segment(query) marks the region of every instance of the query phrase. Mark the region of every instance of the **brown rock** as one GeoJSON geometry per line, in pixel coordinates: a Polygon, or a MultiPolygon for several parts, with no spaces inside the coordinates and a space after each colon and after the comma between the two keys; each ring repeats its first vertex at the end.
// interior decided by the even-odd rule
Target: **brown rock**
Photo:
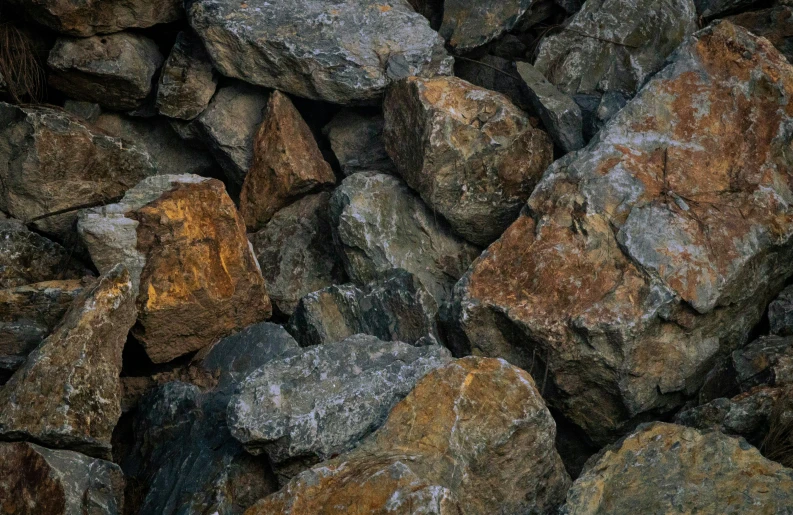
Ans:
{"type": "Polygon", "coordinates": [[[753,33],[769,40],[789,61],[793,60],[793,23],[793,6],[778,5],[773,8],[747,12],[725,18],[733,23],[746,28],[753,33]]]}
{"type": "Polygon", "coordinates": [[[335,184],[335,177],[332,170],[323,157],[309,128],[287,96],[277,91],[270,96],[262,123],[255,138],[253,162],[243,184],[240,200],[240,210],[249,231],[258,231],[280,209],[305,194],[322,187],[335,184]]]}

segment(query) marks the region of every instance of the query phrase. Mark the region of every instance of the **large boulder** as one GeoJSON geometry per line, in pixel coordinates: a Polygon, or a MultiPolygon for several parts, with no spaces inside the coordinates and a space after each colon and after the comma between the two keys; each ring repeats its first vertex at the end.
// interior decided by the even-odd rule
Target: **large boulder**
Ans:
{"type": "Polygon", "coordinates": [[[397,82],[389,88],[384,101],[386,147],[400,174],[431,208],[448,220],[455,232],[477,245],[487,245],[497,238],[515,219],[543,172],[553,161],[553,145],[547,134],[532,126],[527,116],[502,95],[475,86],[455,77],[442,77],[423,79],[413,77],[397,82]]]}
{"type": "Polygon", "coordinates": [[[345,176],[362,171],[373,171],[385,173],[394,171],[394,165],[386,151],[383,139],[383,133],[384,121],[382,115],[351,109],[343,109],[322,129],[327,138],[345,176]]]}
{"type": "Polygon", "coordinates": [[[444,317],[452,320],[452,346],[456,352],[501,356],[528,370],[548,368],[550,402],[600,443],[615,439],[639,419],[677,408],[702,385],[705,372],[721,357],[745,342],[749,332],[793,271],[793,212],[785,199],[790,198],[791,156],[787,149],[793,136],[793,69],[769,42],[725,21],[695,34],[677,51],[675,60],[649,82],[588,147],[553,163],[529,200],[527,211],[486,251],[457,286],[452,308],[444,317]]]}
{"type": "Polygon", "coordinates": [[[544,3],[540,0],[446,0],[443,5],[443,19],[439,32],[458,53],[463,53],[483,45],[499,37],[519,25],[525,15],[530,16],[537,4],[544,3]]]}
{"type": "Polygon", "coordinates": [[[184,31],[179,33],[170,54],[164,63],[157,88],[156,107],[159,113],[169,117],[187,120],[191,120],[200,114],[206,108],[215,92],[218,80],[202,42],[190,32],[184,31]]]}
{"type": "Polygon", "coordinates": [[[429,27],[429,23],[403,0],[349,0],[339,5],[320,0],[295,0],[290,2],[242,3],[231,0],[194,0],[188,4],[188,16],[191,26],[203,40],[216,68],[224,75],[308,98],[343,104],[367,102],[372,103],[381,97],[386,86],[393,80],[413,75],[428,76],[451,73],[452,61],[445,52],[442,39],[429,27]]]}

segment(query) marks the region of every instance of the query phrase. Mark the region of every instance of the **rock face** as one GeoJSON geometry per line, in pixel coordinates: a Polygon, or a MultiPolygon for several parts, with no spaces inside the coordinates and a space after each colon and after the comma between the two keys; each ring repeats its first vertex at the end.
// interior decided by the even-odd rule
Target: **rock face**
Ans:
{"type": "Polygon", "coordinates": [[[0,443],[0,497],[4,513],[23,515],[46,514],[60,515],[75,514],[93,514],[122,515],[124,496],[124,475],[116,464],[103,460],[91,458],[76,452],[60,450],[52,450],[29,443],[0,443]]]}
{"type": "Polygon", "coordinates": [[[388,91],[384,103],[386,147],[400,174],[428,205],[444,217],[456,232],[475,244],[487,245],[497,238],[515,219],[543,172],[552,162],[553,150],[550,138],[543,132],[532,127],[527,117],[504,96],[472,85],[456,78],[439,77],[431,79],[409,78],[395,83],[388,91]]]}
{"type": "Polygon", "coordinates": [[[258,265],[246,237],[242,220],[220,181],[188,175],[151,177],[130,190],[120,203],[89,210],[81,214],[78,229],[98,269],[103,270],[121,261],[129,268],[138,291],[138,322],[132,331],[153,362],[162,363],[214,343],[218,338],[270,317],[271,306],[258,265]]]}
{"type": "Polygon", "coordinates": [[[263,229],[249,236],[261,269],[270,298],[281,312],[288,315],[292,314],[303,296],[331,285],[343,283],[345,279],[344,269],[333,243],[329,214],[330,193],[325,192],[306,196],[276,213],[263,229]]]}
{"type": "Polygon", "coordinates": [[[389,175],[359,173],[346,178],[332,195],[330,209],[335,241],[342,254],[347,274],[356,284],[364,285],[390,270],[401,268],[415,275],[439,303],[447,298],[455,281],[462,275],[479,253],[477,248],[450,234],[448,228],[397,178],[389,175]]]}
{"type": "Polygon", "coordinates": [[[437,319],[438,307],[435,300],[414,276],[400,269],[386,274],[382,279],[375,281],[360,289],[354,285],[331,286],[307,295],[301,300],[289,322],[289,330],[303,347],[337,342],[355,334],[364,333],[386,341],[400,341],[414,345],[426,336],[438,339],[437,319]]]}
{"type": "Polygon", "coordinates": [[[744,441],[728,437],[717,432],[704,434],[694,429],[669,424],[656,423],[642,426],[618,443],[601,452],[599,456],[588,463],[588,468],[568,492],[566,505],[560,510],[566,515],[604,514],[609,513],[669,513],[692,512],[723,513],[784,513],[793,504],[793,471],[762,457],[759,452],[744,441]]]}
{"type": "Polygon", "coordinates": [[[157,90],[156,107],[159,113],[174,118],[190,120],[196,117],[206,108],[215,92],[217,84],[217,78],[213,70],[212,65],[201,41],[189,32],[183,31],[179,35],[162,69],[157,90]]]}
{"type": "Polygon", "coordinates": [[[240,198],[240,210],[249,231],[255,231],[263,227],[278,210],[293,202],[301,196],[325,186],[332,186],[335,182],[335,177],[329,164],[324,160],[310,129],[287,96],[276,90],[270,97],[262,123],[255,136],[253,149],[254,155],[250,169],[245,177],[240,198]]]}
{"type": "Polygon", "coordinates": [[[51,447],[72,449],[97,457],[109,456],[111,434],[120,416],[122,350],[129,330],[135,319],[134,290],[129,273],[123,266],[117,266],[101,277],[98,282],[80,295],[55,331],[37,348],[30,354],[26,362],[0,391],[0,435],[5,439],[22,439],[38,441],[51,447]]]}
{"type": "Polygon", "coordinates": [[[751,11],[726,18],[733,23],[744,27],[754,34],[767,38],[789,61],[793,61],[793,4],[779,5],[773,8],[756,11],[751,11]]]}
{"type": "Polygon", "coordinates": [[[247,515],[319,513],[325,511],[344,513],[365,505],[370,512],[436,513],[441,514],[508,513],[551,513],[563,499],[569,480],[554,447],[555,424],[529,374],[501,360],[466,358],[449,364],[425,376],[407,397],[392,410],[385,425],[356,449],[300,474],[281,490],[252,507],[247,515]]]}
{"type": "Polygon", "coordinates": [[[394,171],[394,165],[386,151],[382,136],[384,121],[382,116],[351,109],[344,109],[337,114],[328,125],[324,127],[323,132],[328,138],[335,155],[345,176],[362,171],[379,172],[386,173],[394,171]]]}
{"type": "Polygon", "coordinates": [[[120,33],[104,36],[95,36],[87,38],[59,38],[51,52],[47,63],[54,72],[50,77],[50,85],[75,99],[95,102],[110,109],[123,110],[131,110],[140,107],[152,89],[152,78],[164,60],[155,42],[145,37],[129,33],[120,33]]]}
{"type": "Polygon", "coordinates": [[[792,272],[793,228],[787,201],[790,160],[786,151],[793,112],[787,101],[793,84],[793,69],[769,43],[725,21],[698,33],[683,45],[670,65],[654,77],[586,149],[555,162],[530,198],[527,213],[487,250],[457,286],[451,316],[455,326],[452,345],[456,352],[501,356],[526,369],[548,366],[552,404],[601,443],[624,433],[634,418],[673,409],[695,393],[715,359],[738,347],[792,272]]]}
{"type": "Polygon", "coordinates": [[[466,52],[492,41],[513,28],[520,23],[522,16],[542,0],[446,0],[443,5],[443,19],[439,32],[458,53],[466,52]]]}
{"type": "Polygon", "coordinates": [[[191,25],[204,42],[215,66],[222,74],[303,97],[343,104],[372,102],[381,97],[386,86],[393,80],[409,76],[431,76],[437,74],[450,74],[452,62],[443,48],[443,41],[429,26],[427,20],[415,12],[403,1],[352,0],[344,3],[344,8],[319,0],[298,0],[287,3],[243,4],[230,0],[194,0],[188,7],[188,17],[191,25]]]}
{"type": "Polygon", "coordinates": [[[696,30],[697,14],[692,0],[597,0],[585,2],[583,6],[557,34],[546,36],[540,44],[535,65],[538,70],[563,92],[569,94],[621,91],[631,95],[636,92],[644,80],[662,67],[666,56],[672,53],[685,38],[696,30]]]}
{"type": "Polygon", "coordinates": [[[783,290],[780,294],[768,307],[768,314],[770,326],[770,333],[782,336],[789,336],[793,335],[793,286],[790,286],[783,290]]]}

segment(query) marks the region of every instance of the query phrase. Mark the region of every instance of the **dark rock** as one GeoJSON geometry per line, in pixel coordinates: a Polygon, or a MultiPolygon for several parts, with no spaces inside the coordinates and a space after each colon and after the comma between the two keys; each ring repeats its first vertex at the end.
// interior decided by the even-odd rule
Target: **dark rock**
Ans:
{"type": "Polygon", "coordinates": [[[455,66],[455,75],[460,78],[477,86],[503,94],[514,104],[524,110],[530,109],[530,101],[525,88],[521,87],[521,79],[517,73],[514,61],[492,55],[485,55],[477,59],[457,58],[455,66]]]}
{"type": "Polygon", "coordinates": [[[789,286],[779,294],[779,296],[768,306],[768,315],[771,334],[783,336],[793,336],[793,286],[789,286]]]}
{"type": "Polygon", "coordinates": [[[67,99],[64,103],[64,110],[90,123],[94,123],[98,117],[103,113],[100,105],[96,103],[84,101],[67,99]]]}
{"type": "Polygon", "coordinates": [[[190,120],[199,115],[206,108],[215,92],[217,84],[217,78],[213,70],[212,65],[201,41],[189,32],[184,31],[179,33],[170,54],[164,64],[160,77],[157,91],[156,106],[158,112],[169,117],[190,120]]]}
{"type": "Polygon", "coordinates": [[[393,172],[396,168],[387,153],[382,138],[384,122],[382,115],[374,114],[368,114],[352,109],[342,109],[322,131],[328,138],[335,155],[345,176],[362,171],[372,171],[386,173],[393,172]]]}
{"type": "Polygon", "coordinates": [[[532,11],[542,0],[446,0],[444,4],[443,19],[439,32],[457,52],[462,53],[481,46],[495,39],[512,29],[521,22],[522,16],[530,16],[532,11]]]}
{"type": "Polygon", "coordinates": [[[789,6],[781,5],[768,9],[748,12],[726,18],[731,22],[744,27],[756,35],[764,37],[770,41],[789,61],[793,61],[793,7],[789,6]]]}
{"type": "Polygon", "coordinates": [[[702,18],[712,18],[721,15],[748,8],[755,4],[759,3],[759,0],[694,0],[697,11],[702,18]]]}

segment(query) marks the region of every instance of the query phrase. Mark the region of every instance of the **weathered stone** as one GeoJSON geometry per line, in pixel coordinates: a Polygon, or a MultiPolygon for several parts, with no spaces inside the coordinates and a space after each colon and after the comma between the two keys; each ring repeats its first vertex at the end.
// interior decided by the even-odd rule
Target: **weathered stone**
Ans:
{"type": "Polygon", "coordinates": [[[752,11],[726,18],[733,23],[747,28],[750,32],[768,39],[789,61],[793,61],[793,7],[782,5],[758,11],[752,11]]]}
{"type": "Polygon", "coordinates": [[[457,52],[462,53],[483,45],[497,38],[517,26],[525,14],[531,13],[532,8],[541,1],[539,0],[445,0],[443,8],[443,19],[439,32],[457,52]]]}
{"type": "Polygon", "coordinates": [[[760,2],[757,0],[694,0],[697,10],[702,18],[709,18],[747,8],[748,8],[753,4],[760,2]]]}
{"type": "Polygon", "coordinates": [[[123,515],[124,498],[124,475],[116,464],[106,461],[92,458],[73,451],[52,450],[30,443],[17,442],[9,443],[0,443],[0,507],[4,514],[25,515],[57,515],[90,514],[123,515]]]}
{"type": "Polygon", "coordinates": [[[486,251],[457,286],[449,317],[455,322],[451,345],[458,352],[504,357],[527,370],[548,366],[549,401],[597,441],[606,442],[630,429],[638,419],[677,408],[702,385],[704,374],[717,359],[740,346],[793,269],[793,213],[788,206],[791,157],[786,149],[793,135],[793,69],[769,42],[725,21],[700,32],[683,45],[670,65],[653,78],[587,148],[557,161],[546,173],[529,201],[527,212],[486,251]]]}
{"type": "Polygon", "coordinates": [[[642,426],[624,439],[603,451],[588,463],[588,469],[573,485],[567,495],[567,501],[561,512],[566,515],[627,513],[786,513],[793,504],[793,471],[762,457],[759,452],[744,441],[726,436],[718,432],[702,433],[694,429],[670,424],[656,423],[642,426]]]}
{"type": "Polygon", "coordinates": [[[94,123],[98,117],[103,113],[100,105],[96,103],[84,101],[67,99],[64,103],[64,110],[90,123],[94,123]]]}
{"type": "Polygon", "coordinates": [[[484,514],[551,513],[564,497],[569,481],[554,446],[555,425],[530,375],[502,360],[467,358],[449,364],[426,375],[407,397],[393,409],[383,427],[357,448],[297,476],[280,491],[257,503],[246,515],[333,513],[350,513],[361,507],[372,513],[484,514]]]}
{"type": "Polygon", "coordinates": [[[308,98],[343,104],[377,101],[390,81],[409,76],[428,76],[451,73],[452,60],[445,52],[442,39],[430,28],[427,20],[415,12],[403,1],[350,0],[343,7],[320,0],[297,0],[286,3],[241,3],[231,0],[194,0],[188,7],[188,17],[191,25],[204,42],[216,68],[224,75],[308,98]]]}
{"type": "Polygon", "coordinates": [[[342,256],[348,276],[358,285],[365,285],[390,270],[401,268],[415,275],[439,303],[447,298],[455,282],[466,270],[479,253],[477,248],[451,234],[447,226],[432,213],[413,192],[397,178],[389,175],[358,173],[345,179],[331,197],[330,210],[335,240],[342,256]]]}
{"type": "Polygon", "coordinates": [[[472,85],[457,78],[438,77],[433,79],[410,78],[396,83],[388,90],[384,103],[386,147],[400,174],[428,205],[444,217],[456,232],[475,244],[486,245],[496,239],[515,219],[545,169],[551,164],[553,157],[552,143],[547,134],[531,125],[529,119],[504,96],[472,85]]]}
{"type": "Polygon", "coordinates": [[[335,185],[335,177],[329,164],[324,160],[310,129],[287,96],[275,90],[270,97],[262,123],[255,136],[253,150],[253,161],[244,181],[240,198],[240,211],[250,232],[261,229],[278,210],[295,201],[301,196],[323,187],[335,185]]]}
{"type": "Polygon", "coordinates": [[[384,121],[381,114],[373,114],[351,109],[342,109],[322,131],[328,137],[332,149],[345,176],[362,171],[373,171],[387,173],[395,171],[394,165],[386,151],[382,136],[384,121]]]}
{"type": "Polygon", "coordinates": [[[215,92],[217,84],[217,78],[213,70],[212,65],[201,41],[189,32],[184,31],[179,33],[170,54],[165,62],[161,73],[157,92],[156,107],[159,113],[174,118],[189,120],[195,118],[206,108],[215,92]]]}
{"type": "Polygon", "coordinates": [[[393,270],[379,280],[369,283],[363,290],[351,284],[328,287],[310,294],[302,298],[289,322],[288,329],[303,347],[332,343],[360,333],[371,335],[385,341],[400,341],[415,345],[422,342],[424,337],[438,338],[437,317],[438,307],[435,300],[413,275],[401,270],[393,270]]]}
{"type": "Polygon", "coordinates": [[[246,237],[242,220],[220,181],[191,175],[150,177],[129,191],[120,203],[81,212],[78,228],[96,266],[101,271],[120,262],[129,268],[137,290],[138,322],[132,331],[154,363],[162,363],[209,345],[228,334],[270,317],[271,307],[256,259],[246,237]]]}
{"type": "Polygon", "coordinates": [[[768,308],[768,314],[771,334],[783,336],[793,336],[793,285],[784,289],[775,300],[771,302],[768,308]]]}
{"type": "Polygon", "coordinates": [[[330,193],[324,192],[313,195],[309,195],[278,211],[262,230],[249,236],[259,263],[271,299],[282,313],[291,315],[303,296],[331,285],[345,282],[344,269],[333,243],[329,214],[330,193]]]}
{"type": "Polygon", "coordinates": [[[697,27],[697,14],[692,0],[595,0],[585,2],[583,6],[558,33],[544,37],[539,47],[535,67],[553,84],[566,94],[618,91],[633,95],[647,78],[662,68],[665,60],[697,27]]]}
{"type": "Polygon", "coordinates": [[[521,80],[516,71],[514,60],[492,55],[485,55],[475,60],[458,59],[455,64],[455,76],[482,88],[503,94],[515,105],[524,110],[528,110],[532,107],[525,87],[521,87],[521,80]]]}
{"type": "Polygon", "coordinates": [[[87,38],[59,38],[52,50],[47,63],[53,72],[50,76],[50,85],[75,99],[95,102],[110,109],[131,110],[140,107],[152,89],[152,79],[164,60],[155,42],[143,36],[129,33],[119,33],[105,36],[95,36],[87,38]]]}
{"type": "Polygon", "coordinates": [[[0,433],[3,439],[22,439],[36,441],[53,448],[67,448],[98,457],[109,457],[111,434],[121,414],[120,406],[121,388],[119,379],[122,363],[122,352],[127,334],[135,319],[134,290],[128,271],[122,266],[117,266],[80,294],[55,331],[30,354],[26,362],[0,391],[0,433]]]}

